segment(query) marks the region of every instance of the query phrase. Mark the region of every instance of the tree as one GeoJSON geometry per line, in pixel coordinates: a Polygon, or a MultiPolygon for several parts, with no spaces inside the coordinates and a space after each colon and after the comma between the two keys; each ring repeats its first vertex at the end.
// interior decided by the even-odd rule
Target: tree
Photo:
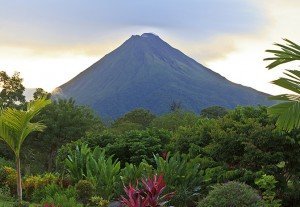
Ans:
{"type": "Polygon", "coordinates": [[[225,108],[220,106],[212,106],[207,108],[206,108],[202,110],[200,114],[202,116],[200,117],[213,118],[219,118],[225,116],[228,112],[229,111],[225,108]]]}
{"type": "Polygon", "coordinates": [[[113,127],[117,129],[120,125],[122,129],[123,128],[122,126],[126,125],[130,125],[135,124],[135,128],[140,129],[142,128],[143,129],[147,128],[155,117],[155,115],[153,114],[148,110],[140,108],[136,109],[135,109],[127,113],[122,117],[118,119],[113,123],[113,127]],[[141,127],[138,127],[139,126],[141,127]]]}
{"type": "MultiPolygon", "coordinates": [[[[288,77],[280,78],[272,82],[274,84],[281,87],[286,89],[292,92],[294,94],[284,94],[270,97],[271,99],[280,101],[280,103],[270,107],[268,111],[271,115],[278,116],[277,125],[280,128],[284,130],[290,131],[295,128],[300,128],[300,70],[287,70],[283,73],[288,77]]],[[[265,50],[270,53],[271,53],[276,57],[267,58],[263,60],[270,60],[273,62],[266,67],[269,69],[271,69],[283,64],[293,61],[300,60],[300,46],[293,42],[285,38],[286,45],[276,43],[275,45],[281,49],[279,50],[265,50]]]]}
{"type": "Polygon", "coordinates": [[[41,88],[37,88],[33,95],[34,100],[35,100],[42,97],[46,97],[48,99],[52,98],[51,97],[51,93],[46,92],[45,90],[41,88]]]}
{"type": "Polygon", "coordinates": [[[100,120],[89,108],[81,106],[76,105],[73,99],[66,100],[62,99],[59,99],[48,106],[38,115],[37,119],[42,120],[47,126],[44,132],[37,135],[32,136],[28,139],[26,144],[28,148],[33,149],[33,159],[35,159],[37,163],[44,164],[44,166],[40,166],[40,168],[45,167],[47,170],[52,171],[54,166],[54,161],[58,150],[61,146],[65,144],[79,139],[84,136],[87,131],[96,128],[105,128],[100,120]]]}
{"type": "Polygon", "coordinates": [[[172,103],[170,105],[170,111],[173,112],[177,111],[182,110],[183,106],[182,108],[182,104],[181,101],[172,101],[172,103]]]}
{"type": "Polygon", "coordinates": [[[31,102],[27,104],[27,110],[25,111],[12,108],[7,108],[1,112],[0,117],[0,140],[4,141],[10,148],[13,152],[15,156],[17,175],[17,189],[18,199],[20,203],[22,200],[22,189],[21,176],[20,155],[21,147],[24,141],[31,132],[38,131],[43,131],[46,126],[38,122],[31,122],[32,119],[46,106],[52,101],[38,98],[38,100],[31,102]]]}
{"type": "Polygon", "coordinates": [[[165,129],[170,131],[174,131],[178,129],[181,126],[189,126],[194,125],[194,123],[200,118],[194,114],[195,113],[182,111],[178,110],[180,111],[171,112],[167,114],[165,114],[156,118],[152,121],[151,126],[152,128],[165,129]]]}
{"type": "Polygon", "coordinates": [[[20,73],[14,73],[10,78],[5,71],[0,71],[0,91],[1,89],[0,96],[0,106],[4,108],[7,107],[17,107],[23,104],[25,104],[25,97],[23,94],[25,88],[22,84],[23,79],[20,77],[20,73]]]}

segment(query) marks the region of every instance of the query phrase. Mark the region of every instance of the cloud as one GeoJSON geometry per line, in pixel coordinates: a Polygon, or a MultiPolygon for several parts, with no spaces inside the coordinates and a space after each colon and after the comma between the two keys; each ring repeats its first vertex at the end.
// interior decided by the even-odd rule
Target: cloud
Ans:
{"type": "Polygon", "coordinates": [[[167,32],[184,39],[206,39],[217,34],[230,33],[246,33],[250,31],[258,29],[263,20],[261,14],[257,10],[255,5],[249,1],[229,0],[225,1],[221,0],[203,0],[199,1],[195,0],[184,1],[180,0],[154,0],[150,1],[140,0],[123,1],[115,0],[105,1],[93,0],[86,2],[79,0],[70,0],[66,1],[52,0],[46,0],[42,1],[34,0],[22,1],[5,1],[0,8],[0,44],[16,44],[20,46],[36,45],[55,46],[67,46],[71,47],[75,44],[80,43],[88,45],[93,44],[99,44],[108,38],[117,39],[124,35],[128,36],[135,33],[131,28],[146,28],[148,27],[167,32]]]}

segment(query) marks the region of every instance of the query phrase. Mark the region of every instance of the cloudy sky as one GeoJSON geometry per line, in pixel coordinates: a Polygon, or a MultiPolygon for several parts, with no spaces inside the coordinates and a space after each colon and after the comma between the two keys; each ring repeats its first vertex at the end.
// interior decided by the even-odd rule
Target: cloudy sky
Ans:
{"type": "Polygon", "coordinates": [[[59,0],[0,0],[0,70],[4,70],[11,74],[15,71],[20,71],[26,87],[41,87],[49,91],[64,83],[70,79],[118,46],[132,35],[147,32],[155,33],[174,47],[179,49],[199,62],[224,76],[231,81],[252,87],[258,90],[273,94],[284,92],[279,88],[268,83],[281,75],[283,69],[276,69],[269,71],[265,69],[266,63],[262,59],[268,56],[263,50],[273,48],[272,43],[277,42],[282,42],[281,38],[288,38],[296,42],[300,43],[300,0],[126,0],[67,0],[63,1],[59,0]]]}

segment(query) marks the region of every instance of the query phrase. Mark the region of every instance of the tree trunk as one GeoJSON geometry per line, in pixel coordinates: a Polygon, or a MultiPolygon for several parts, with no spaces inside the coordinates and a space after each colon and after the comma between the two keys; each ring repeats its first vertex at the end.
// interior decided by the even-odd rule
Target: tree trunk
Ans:
{"type": "Polygon", "coordinates": [[[49,157],[48,162],[48,171],[51,172],[53,171],[53,165],[55,160],[57,147],[56,145],[52,145],[50,149],[49,157]]]}
{"type": "Polygon", "coordinates": [[[17,179],[17,190],[18,198],[18,202],[21,203],[22,199],[22,180],[21,173],[20,158],[19,156],[16,156],[16,163],[17,179]]]}

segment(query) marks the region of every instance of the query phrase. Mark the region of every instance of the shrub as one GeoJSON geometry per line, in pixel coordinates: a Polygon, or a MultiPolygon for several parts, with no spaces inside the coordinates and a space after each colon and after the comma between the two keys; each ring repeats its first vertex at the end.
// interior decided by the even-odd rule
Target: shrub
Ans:
{"type": "Polygon", "coordinates": [[[32,201],[37,202],[35,203],[40,203],[45,197],[52,198],[56,195],[55,194],[65,195],[69,198],[74,197],[72,198],[76,198],[77,194],[76,195],[76,190],[75,188],[70,186],[71,187],[66,188],[66,189],[61,187],[56,184],[51,184],[46,186],[43,188],[39,188],[35,190],[34,191],[32,195],[32,201]]]}
{"type": "Polygon", "coordinates": [[[169,140],[171,136],[170,132],[163,130],[150,129],[146,130],[135,130],[127,132],[117,137],[114,143],[108,144],[105,148],[106,152],[110,155],[114,155],[114,157],[118,159],[123,165],[127,162],[127,163],[138,164],[144,160],[146,160],[150,163],[154,162],[153,158],[153,154],[158,154],[164,151],[169,140]]]}
{"type": "Polygon", "coordinates": [[[118,186],[120,182],[120,175],[119,177],[120,169],[120,162],[113,160],[112,156],[107,158],[104,151],[97,146],[92,152],[85,144],[81,146],[77,146],[75,151],[70,154],[65,162],[68,171],[73,179],[74,180],[82,179],[86,179],[90,180],[95,183],[97,191],[101,192],[101,196],[106,199],[109,200],[115,196],[118,186]]]}
{"type": "Polygon", "coordinates": [[[21,201],[21,203],[17,202],[15,202],[13,206],[16,207],[30,207],[30,203],[26,201],[21,201]]]}
{"type": "Polygon", "coordinates": [[[90,202],[92,206],[103,207],[108,207],[109,205],[109,201],[102,198],[103,197],[97,196],[93,196],[92,198],[91,196],[90,202]]]}
{"type": "Polygon", "coordinates": [[[76,185],[77,199],[81,202],[86,205],[89,201],[91,197],[95,194],[95,189],[96,191],[94,184],[87,180],[80,180],[76,185]]]}
{"type": "Polygon", "coordinates": [[[42,200],[42,203],[45,207],[45,205],[52,206],[50,205],[55,206],[72,207],[83,207],[83,205],[76,202],[76,198],[74,197],[69,197],[63,194],[56,193],[55,195],[51,197],[49,196],[42,200]]]}
{"type": "Polygon", "coordinates": [[[1,187],[0,188],[0,201],[11,201],[15,200],[11,197],[10,193],[10,191],[9,187],[5,186],[1,187]]]}
{"type": "Polygon", "coordinates": [[[177,192],[172,200],[171,204],[175,205],[179,207],[184,206],[188,206],[193,205],[199,194],[200,193],[201,185],[203,182],[203,173],[198,162],[198,157],[191,159],[186,155],[180,155],[178,153],[172,156],[167,155],[166,158],[155,156],[155,160],[157,168],[155,170],[157,174],[162,174],[167,184],[167,189],[166,187],[167,192],[177,192]]]}
{"type": "Polygon", "coordinates": [[[126,186],[130,184],[130,183],[134,183],[142,178],[145,178],[150,176],[153,175],[153,167],[147,163],[146,162],[142,162],[138,165],[137,165],[126,163],[125,166],[121,171],[120,175],[122,183],[122,189],[123,191],[123,186],[126,186]]]}
{"type": "Polygon", "coordinates": [[[57,183],[58,181],[58,176],[54,174],[50,173],[47,173],[43,175],[38,175],[25,177],[23,183],[23,187],[25,191],[26,198],[30,200],[33,192],[36,189],[44,187],[47,185],[57,183]]]}
{"type": "Polygon", "coordinates": [[[275,190],[277,181],[276,181],[274,176],[265,174],[260,178],[256,180],[255,179],[255,184],[258,185],[261,190],[263,190],[263,194],[262,192],[264,202],[263,203],[265,207],[278,207],[282,205],[280,203],[281,201],[277,199],[275,199],[276,195],[275,190]]]}
{"type": "Polygon", "coordinates": [[[11,195],[15,195],[17,191],[16,187],[17,173],[15,169],[11,167],[5,166],[3,166],[0,170],[0,181],[1,185],[9,187],[11,195]]]}
{"type": "Polygon", "coordinates": [[[142,180],[142,184],[143,188],[139,189],[138,187],[134,188],[131,184],[127,187],[124,188],[127,197],[126,199],[123,195],[122,197],[122,201],[121,201],[124,206],[131,207],[137,207],[135,206],[146,207],[151,206],[160,207],[165,206],[173,196],[173,193],[166,194],[164,195],[162,194],[166,186],[162,175],[158,176],[155,175],[154,177],[150,179],[142,180]]]}
{"type": "Polygon", "coordinates": [[[214,188],[209,192],[208,196],[198,203],[198,207],[216,207],[214,206],[223,207],[229,207],[227,206],[236,207],[255,207],[259,206],[259,201],[261,200],[257,192],[249,186],[243,183],[233,181],[223,184],[218,184],[212,187],[214,188]]]}

